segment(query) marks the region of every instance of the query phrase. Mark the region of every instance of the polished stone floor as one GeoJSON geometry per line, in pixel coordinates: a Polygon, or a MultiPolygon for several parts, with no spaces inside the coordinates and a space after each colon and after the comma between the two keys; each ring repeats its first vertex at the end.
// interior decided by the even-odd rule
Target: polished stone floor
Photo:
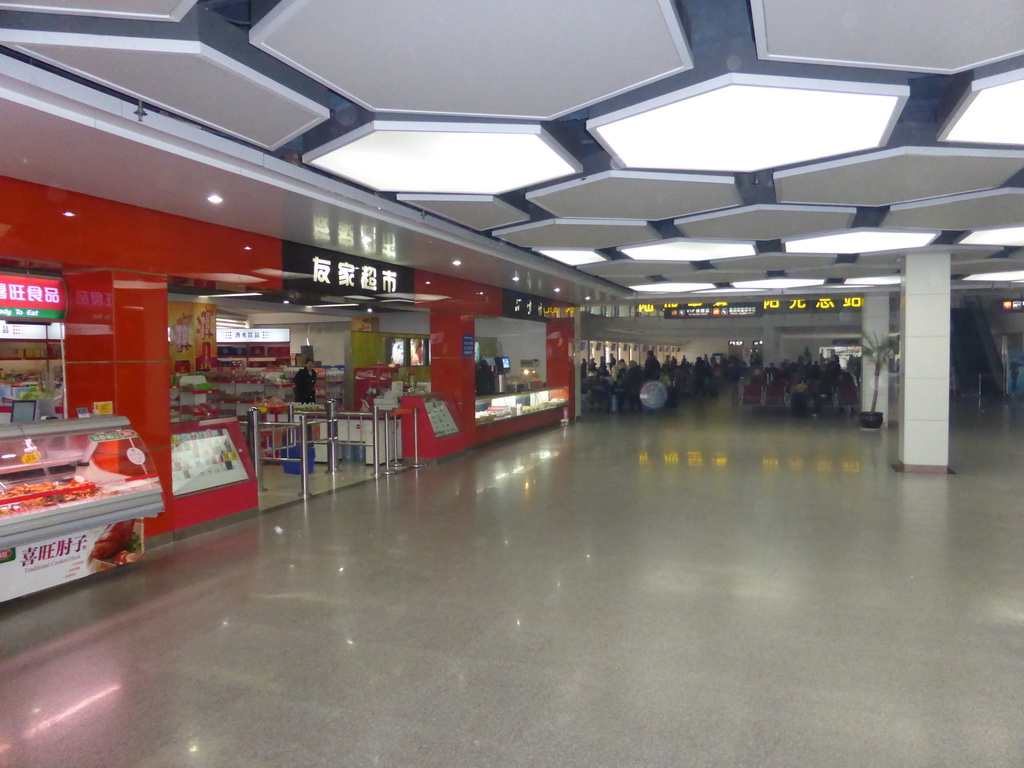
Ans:
{"type": "Polygon", "coordinates": [[[429,468],[358,486],[158,549],[138,566],[0,607],[0,767],[404,766],[684,766],[851,768],[1019,767],[1024,764],[1024,407],[957,405],[951,476],[896,475],[889,467],[895,435],[863,433],[844,418],[795,419],[777,414],[744,414],[724,400],[694,403],[665,414],[589,416],[573,427],[544,431],[429,468]]]}

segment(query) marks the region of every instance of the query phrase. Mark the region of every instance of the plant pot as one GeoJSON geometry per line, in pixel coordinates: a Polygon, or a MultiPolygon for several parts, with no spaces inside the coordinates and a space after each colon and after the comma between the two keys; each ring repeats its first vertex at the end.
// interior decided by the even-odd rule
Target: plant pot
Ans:
{"type": "Polygon", "coordinates": [[[862,411],[859,415],[860,426],[864,429],[879,429],[883,422],[883,413],[875,411],[862,411]]]}

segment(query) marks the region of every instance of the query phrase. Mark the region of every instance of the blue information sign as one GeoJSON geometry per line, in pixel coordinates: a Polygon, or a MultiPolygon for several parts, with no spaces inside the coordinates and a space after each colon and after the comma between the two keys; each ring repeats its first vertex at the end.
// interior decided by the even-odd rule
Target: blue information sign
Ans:
{"type": "Polygon", "coordinates": [[[475,355],[475,336],[471,334],[463,335],[462,346],[462,356],[466,358],[473,358],[475,355]]]}

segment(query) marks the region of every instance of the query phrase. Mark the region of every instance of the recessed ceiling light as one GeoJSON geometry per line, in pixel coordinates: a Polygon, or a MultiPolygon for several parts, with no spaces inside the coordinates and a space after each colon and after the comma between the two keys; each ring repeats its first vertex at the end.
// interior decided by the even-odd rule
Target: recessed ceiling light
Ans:
{"type": "Polygon", "coordinates": [[[655,243],[619,248],[621,252],[633,259],[645,261],[698,261],[733,258],[756,255],[754,243],[747,241],[720,241],[676,238],[655,243]]]}
{"type": "Polygon", "coordinates": [[[64,211],[62,215],[66,217],[75,217],[76,215],[74,212],[70,211],[64,211]]]}
{"type": "Polygon", "coordinates": [[[629,286],[632,290],[640,292],[673,293],[705,290],[713,287],[714,283],[694,283],[672,282],[661,282],[659,283],[644,284],[629,286]]]}
{"type": "Polygon", "coordinates": [[[560,287],[555,287],[554,290],[555,293],[560,292],[560,287]]]}
{"type": "Polygon", "coordinates": [[[940,134],[940,140],[974,143],[1024,144],[1024,129],[1020,117],[1020,106],[1024,98],[1024,71],[1018,70],[973,81],[967,94],[950,117],[940,134]]]}
{"type": "Polygon", "coordinates": [[[511,278],[514,282],[518,282],[520,279],[521,278],[517,275],[515,275],[511,278]]]}
{"type": "Polygon", "coordinates": [[[462,261],[457,259],[452,261],[452,265],[457,267],[462,265],[462,261]]]}
{"type": "Polygon", "coordinates": [[[793,288],[814,287],[823,285],[825,281],[821,279],[768,278],[770,279],[747,281],[733,281],[734,288],[743,289],[786,289],[793,288]]]}
{"type": "Polygon", "coordinates": [[[537,124],[519,124],[391,121],[376,120],[303,156],[303,161],[327,171],[353,180],[379,191],[399,191],[408,193],[499,194],[582,171],[578,163],[537,124]]]}
{"type": "Polygon", "coordinates": [[[358,306],[358,303],[337,303],[335,304],[328,304],[312,305],[316,308],[323,308],[346,307],[351,307],[358,306]]]}
{"type": "Polygon", "coordinates": [[[587,121],[587,128],[625,167],[750,172],[884,145],[910,91],[906,86],[845,82],[733,73],[587,121]],[[757,115],[771,115],[771,120],[757,120],[757,115]]]}
{"type": "Polygon", "coordinates": [[[977,245],[1024,246],[1024,226],[981,229],[973,231],[960,240],[960,244],[977,245]]]}
{"type": "Polygon", "coordinates": [[[973,274],[962,278],[967,281],[999,282],[1008,281],[1019,281],[1024,280],[1024,271],[1008,271],[1004,272],[997,272],[985,274],[973,274]]]}
{"type": "Polygon", "coordinates": [[[540,253],[564,264],[571,266],[578,266],[606,261],[607,259],[593,250],[583,249],[539,249],[540,253]]]}
{"type": "Polygon", "coordinates": [[[290,304],[290,301],[288,300],[283,300],[282,303],[285,304],[290,304]]]}
{"type": "Polygon", "coordinates": [[[367,309],[367,313],[373,313],[373,311],[374,311],[372,307],[368,307],[367,309]]]}
{"type": "Polygon", "coordinates": [[[592,300],[591,299],[591,296],[585,296],[585,300],[588,301],[592,300]]]}
{"type": "Polygon", "coordinates": [[[219,204],[223,202],[223,198],[219,194],[213,193],[208,196],[207,199],[210,203],[219,204]]]}
{"type": "Polygon", "coordinates": [[[428,280],[429,281],[425,281],[426,286],[427,285],[431,285],[432,283],[432,282],[428,280]]]}
{"type": "Polygon", "coordinates": [[[897,275],[891,275],[887,276],[865,277],[849,278],[845,280],[846,285],[874,286],[895,285],[901,283],[901,276],[897,275]]]}
{"type": "Polygon", "coordinates": [[[243,250],[250,251],[252,250],[252,247],[247,245],[248,246],[244,246],[243,250]]]}
{"type": "Polygon", "coordinates": [[[871,229],[861,229],[828,234],[788,239],[784,242],[785,251],[789,253],[808,253],[839,254],[871,253],[920,247],[930,244],[940,233],[933,231],[918,231],[871,229]]]}

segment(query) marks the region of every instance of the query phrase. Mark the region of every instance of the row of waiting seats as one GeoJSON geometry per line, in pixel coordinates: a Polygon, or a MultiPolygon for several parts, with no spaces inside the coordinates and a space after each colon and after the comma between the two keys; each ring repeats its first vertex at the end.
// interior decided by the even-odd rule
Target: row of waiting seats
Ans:
{"type": "Polygon", "coordinates": [[[752,382],[743,385],[741,389],[741,405],[753,407],[768,407],[789,408],[794,405],[793,398],[796,393],[806,396],[805,404],[811,408],[829,407],[844,411],[849,408],[851,413],[859,408],[859,391],[857,385],[852,383],[840,383],[832,392],[808,390],[798,393],[785,380],[770,383],[752,382]]]}

